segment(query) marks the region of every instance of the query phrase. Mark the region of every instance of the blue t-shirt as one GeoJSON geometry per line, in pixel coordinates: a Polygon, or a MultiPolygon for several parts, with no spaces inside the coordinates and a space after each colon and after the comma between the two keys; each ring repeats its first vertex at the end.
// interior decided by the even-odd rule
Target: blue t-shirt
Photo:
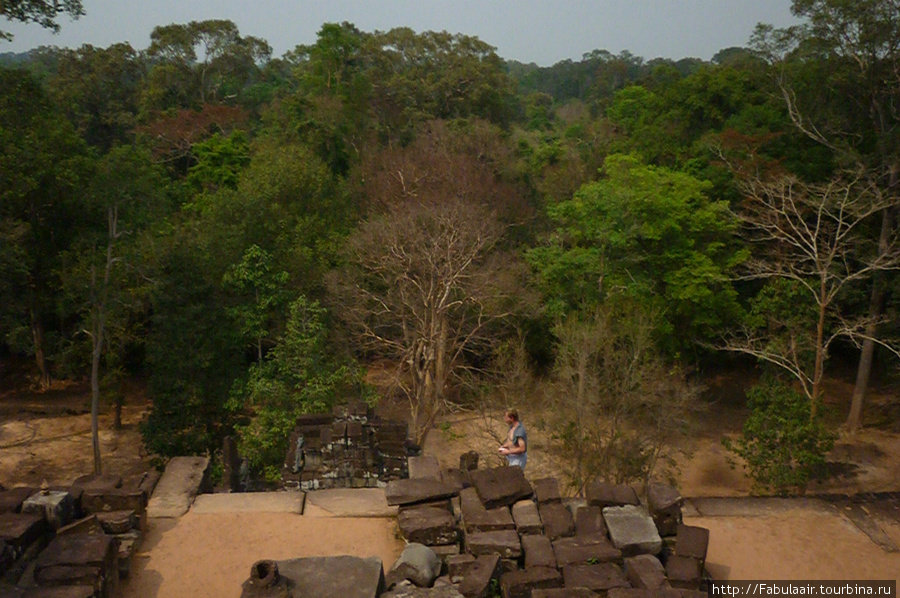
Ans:
{"type": "Polygon", "coordinates": [[[518,447],[520,440],[525,444],[526,452],[507,455],[508,464],[511,466],[518,466],[524,469],[527,462],[527,433],[523,424],[519,421],[513,431],[513,445],[518,447]]]}

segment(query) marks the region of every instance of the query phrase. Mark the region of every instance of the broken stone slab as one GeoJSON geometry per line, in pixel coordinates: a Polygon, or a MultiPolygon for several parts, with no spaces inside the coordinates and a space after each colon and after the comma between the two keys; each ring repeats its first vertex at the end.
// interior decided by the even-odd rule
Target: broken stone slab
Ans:
{"type": "Polygon", "coordinates": [[[414,456],[408,458],[409,478],[414,479],[428,478],[429,479],[441,480],[441,470],[440,465],[436,457],[428,455],[429,456],[414,456]]]}
{"type": "MultiPolygon", "coordinates": [[[[78,585],[99,588],[103,587],[104,573],[100,566],[80,565],[64,565],[60,566],[49,566],[35,570],[34,578],[37,584],[45,586],[59,586],[78,585]]],[[[113,573],[118,576],[118,570],[113,573]]]]}
{"type": "Polygon", "coordinates": [[[548,537],[540,535],[526,535],[521,537],[521,541],[525,557],[525,568],[538,567],[557,567],[557,564],[553,549],[552,542],[548,537]]]}
{"type": "Polygon", "coordinates": [[[532,500],[523,500],[515,503],[512,507],[512,516],[516,526],[517,531],[520,535],[537,534],[543,534],[543,528],[537,506],[532,500]]]}
{"type": "Polygon", "coordinates": [[[670,585],[674,588],[690,590],[699,590],[702,573],[702,563],[697,559],[676,554],[671,556],[667,560],[665,570],[670,585]]]}
{"type": "Polygon", "coordinates": [[[587,537],[608,536],[608,532],[605,521],[602,514],[602,509],[599,507],[586,506],[578,509],[575,518],[575,535],[587,537]]]}
{"type": "Polygon", "coordinates": [[[262,560],[252,564],[250,577],[242,585],[241,598],[291,598],[293,582],[281,575],[277,563],[270,560],[262,560]]]}
{"type": "Polygon", "coordinates": [[[428,547],[419,543],[411,543],[406,546],[398,559],[393,565],[385,578],[387,588],[389,588],[404,580],[410,581],[418,587],[431,587],[435,579],[441,574],[442,563],[439,557],[428,547]]]}
{"type": "Polygon", "coordinates": [[[619,484],[619,485],[601,481],[596,481],[588,486],[586,494],[589,506],[597,506],[602,509],[607,507],[614,506],[639,505],[640,502],[634,488],[628,485],[619,484]]]}
{"type": "Polygon", "coordinates": [[[545,503],[537,505],[539,512],[545,535],[553,540],[563,537],[573,536],[575,532],[575,524],[571,514],[567,508],[560,503],[545,503]]]}
{"type": "Polygon", "coordinates": [[[479,496],[474,488],[465,488],[460,493],[460,506],[464,528],[468,533],[507,530],[517,528],[508,508],[502,507],[488,510],[484,507],[479,496]]]}
{"type": "Polygon", "coordinates": [[[448,575],[452,583],[457,583],[461,580],[469,566],[475,562],[475,558],[471,554],[463,553],[465,554],[454,555],[447,558],[446,563],[448,575]]]}
{"type": "Polygon", "coordinates": [[[118,559],[119,575],[120,579],[127,578],[130,574],[130,567],[133,556],[139,550],[144,535],[139,530],[132,530],[123,534],[117,534],[116,537],[118,544],[118,559]]]}
{"type": "Polygon", "coordinates": [[[609,540],[604,537],[576,537],[563,538],[553,542],[554,555],[557,561],[557,566],[561,568],[571,564],[614,562],[622,559],[622,552],[614,547],[609,540]]]}
{"type": "Polygon", "coordinates": [[[438,545],[429,545],[429,546],[441,560],[443,564],[442,572],[447,570],[447,559],[453,556],[458,556],[461,552],[459,543],[452,543],[454,544],[438,545]]]}
{"type": "Polygon", "coordinates": [[[709,530],[701,527],[684,525],[678,525],[676,537],[675,554],[679,556],[688,557],[696,559],[703,563],[706,559],[708,549],[709,537],[709,530]]]}
{"type": "Polygon", "coordinates": [[[459,534],[455,519],[450,512],[442,508],[428,507],[403,509],[398,516],[398,522],[401,531],[408,542],[418,543],[428,545],[444,545],[458,542],[459,534]]]}
{"type": "Polygon", "coordinates": [[[607,507],[603,509],[603,516],[606,523],[613,546],[621,550],[624,556],[634,556],[638,554],[659,554],[662,547],[662,540],[650,514],[643,507],[627,505],[619,507],[607,507]]]}
{"type": "Polygon", "coordinates": [[[70,494],[66,491],[51,491],[35,493],[22,503],[21,512],[39,514],[43,516],[51,528],[55,530],[68,524],[74,519],[75,511],[75,505],[70,494]]]}
{"type": "Polygon", "coordinates": [[[535,498],[538,504],[549,503],[561,503],[561,498],[559,488],[558,480],[552,477],[539,479],[532,482],[535,498]]]}
{"type": "Polygon", "coordinates": [[[502,574],[500,580],[500,585],[503,598],[531,598],[533,590],[563,587],[563,578],[559,571],[554,568],[537,567],[528,569],[512,571],[502,574]]]}
{"type": "Polygon", "coordinates": [[[391,590],[381,595],[381,598],[464,598],[454,585],[442,585],[431,588],[420,588],[408,583],[402,583],[391,590]]]}
{"type": "Polygon", "coordinates": [[[504,506],[508,507],[522,499],[532,496],[533,490],[527,481],[521,468],[514,466],[507,466],[489,469],[471,471],[472,482],[485,508],[490,509],[504,506]]]}
{"type": "Polygon", "coordinates": [[[71,485],[71,488],[75,488],[83,490],[89,489],[94,490],[107,490],[122,487],[123,482],[122,477],[116,474],[103,474],[99,475],[93,474],[88,474],[76,478],[71,485]]]}
{"type": "Polygon", "coordinates": [[[364,558],[349,556],[334,556],[332,557],[306,557],[276,562],[280,576],[285,578],[289,581],[293,598],[321,598],[327,596],[346,598],[377,598],[384,589],[384,575],[381,559],[376,557],[364,558]]]}
{"type": "Polygon", "coordinates": [[[23,551],[40,537],[48,528],[46,521],[42,515],[15,513],[0,513],[0,539],[13,548],[17,555],[23,551]]]}
{"type": "Polygon", "coordinates": [[[491,581],[500,577],[500,558],[497,554],[480,556],[467,568],[459,585],[458,591],[467,598],[488,598],[490,591],[491,581]]]}
{"type": "Polygon", "coordinates": [[[566,588],[583,588],[599,592],[606,592],[613,588],[625,588],[630,587],[628,580],[620,567],[612,563],[569,565],[563,568],[564,584],[566,588]]]}
{"type": "Polygon", "coordinates": [[[0,513],[19,513],[24,502],[33,494],[37,491],[35,488],[27,487],[16,487],[0,491],[0,513]]]}
{"type": "Polygon", "coordinates": [[[401,479],[388,482],[384,491],[389,506],[404,505],[409,505],[449,498],[457,494],[456,488],[436,480],[425,478],[418,479],[401,479]]]}
{"type": "Polygon", "coordinates": [[[642,589],[655,590],[662,588],[669,587],[665,570],[660,561],[654,556],[645,554],[627,558],[624,561],[624,568],[626,576],[633,587],[642,589]]]}
{"type": "MultiPolygon", "coordinates": [[[[148,517],[155,518],[178,518],[188,511],[194,499],[208,485],[209,457],[175,457],[170,459],[146,507],[148,517]]],[[[108,510],[121,510],[126,509],[141,510],[133,506],[120,506],[108,510]]]]}
{"type": "Polygon", "coordinates": [[[138,488],[124,488],[101,489],[85,488],[81,498],[81,510],[87,514],[115,511],[130,510],[141,514],[145,511],[147,504],[146,495],[138,488]]]}
{"type": "Polygon", "coordinates": [[[522,556],[522,549],[520,540],[518,534],[513,530],[503,530],[499,531],[468,533],[466,535],[466,545],[469,552],[476,557],[484,555],[496,554],[504,558],[511,558],[515,559],[522,556]]]}
{"type": "Polygon", "coordinates": [[[656,483],[650,483],[647,493],[648,507],[652,515],[662,514],[675,515],[680,515],[684,500],[680,493],[672,486],[666,484],[656,483]]]}
{"type": "Polygon", "coordinates": [[[471,487],[471,478],[468,471],[463,471],[459,469],[447,468],[440,471],[440,480],[446,484],[455,487],[458,492],[466,488],[471,487]]]}
{"type": "Polygon", "coordinates": [[[116,541],[110,535],[96,535],[76,534],[54,538],[40,554],[36,562],[36,574],[45,568],[54,567],[77,566],[90,566],[99,567],[105,575],[111,568],[115,561],[117,552],[116,541]]]}
{"type": "Polygon", "coordinates": [[[145,472],[138,484],[138,488],[143,491],[148,498],[152,495],[162,475],[156,468],[152,468],[145,472]]]}

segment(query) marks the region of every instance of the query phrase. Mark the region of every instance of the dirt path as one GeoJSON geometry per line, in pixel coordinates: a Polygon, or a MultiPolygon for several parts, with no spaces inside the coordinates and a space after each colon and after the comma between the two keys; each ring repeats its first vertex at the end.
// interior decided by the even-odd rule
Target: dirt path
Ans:
{"type": "Polygon", "coordinates": [[[152,519],[148,535],[132,563],[133,570],[130,578],[123,583],[121,598],[238,598],[241,594],[241,584],[249,577],[252,564],[261,559],[283,560],[309,556],[350,555],[364,557],[376,556],[381,558],[386,569],[392,565],[403,549],[393,519],[321,517],[280,513],[220,513],[198,514],[189,512],[179,519],[152,519]]]}

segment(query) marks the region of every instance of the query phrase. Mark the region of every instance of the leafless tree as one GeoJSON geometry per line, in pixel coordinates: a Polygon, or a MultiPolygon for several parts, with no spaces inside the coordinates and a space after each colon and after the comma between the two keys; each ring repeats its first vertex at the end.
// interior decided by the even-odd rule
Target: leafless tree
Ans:
{"type": "Polygon", "coordinates": [[[785,282],[798,291],[804,304],[789,305],[784,314],[766,313],[766,327],[747,325],[743,330],[728,337],[722,348],[752,355],[761,360],[775,365],[792,375],[813,403],[812,415],[821,396],[824,368],[830,347],[836,338],[845,337],[859,346],[867,340],[880,344],[899,354],[895,345],[871,335],[873,316],[847,317],[838,310],[836,300],[853,284],[868,280],[878,271],[900,269],[900,247],[895,236],[881,247],[875,245],[864,227],[897,200],[859,172],[842,173],[824,184],[808,184],[786,174],[770,177],[757,173],[742,178],[744,201],[738,214],[745,226],[746,239],[752,244],[752,256],[744,265],[743,278],[785,282]],[[811,326],[791,326],[785,321],[805,309],[813,309],[811,326]],[[811,352],[812,359],[804,358],[811,352]]]}
{"type": "Polygon", "coordinates": [[[376,164],[370,165],[364,183],[373,211],[377,211],[351,236],[346,249],[347,266],[331,278],[331,288],[339,314],[354,331],[362,349],[373,355],[388,357],[396,363],[395,385],[409,398],[417,442],[423,441],[434,421],[448,403],[451,382],[479,359],[483,359],[504,333],[504,324],[520,305],[525,269],[514,253],[504,248],[505,235],[513,224],[505,216],[512,214],[505,185],[497,180],[488,163],[475,154],[455,152],[443,129],[424,134],[412,147],[386,150],[376,164]]]}

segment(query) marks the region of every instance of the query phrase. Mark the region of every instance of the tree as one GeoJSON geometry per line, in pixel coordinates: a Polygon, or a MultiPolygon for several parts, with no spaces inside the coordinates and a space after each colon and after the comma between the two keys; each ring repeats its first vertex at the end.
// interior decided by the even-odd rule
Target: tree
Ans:
{"type": "MultiPolygon", "coordinates": [[[[57,33],[60,27],[56,19],[60,14],[67,13],[74,19],[84,14],[82,0],[4,0],[0,5],[0,14],[10,20],[15,20],[26,23],[32,22],[57,33]]],[[[0,39],[13,39],[10,34],[0,31],[0,39]]]]}
{"type": "Polygon", "coordinates": [[[545,405],[545,425],[551,433],[551,448],[566,458],[566,474],[579,492],[593,480],[598,478],[619,483],[638,481],[647,484],[653,476],[672,476],[674,441],[688,432],[692,418],[698,409],[699,388],[687,381],[684,373],[661,358],[653,339],[655,327],[654,316],[631,301],[609,302],[585,313],[570,313],[553,328],[558,341],[556,360],[553,371],[553,386],[545,405]]]}
{"type": "Polygon", "coordinates": [[[572,199],[547,208],[557,228],[547,244],[528,251],[527,258],[537,271],[552,314],[558,316],[584,308],[591,309],[610,295],[623,294],[661,311],[660,331],[670,348],[682,348],[692,339],[711,338],[723,323],[738,313],[737,296],[728,279],[728,273],[745,255],[735,247],[731,237],[736,225],[723,202],[711,201],[707,196],[710,185],[683,173],[646,165],[634,156],[614,155],[606,158],[603,180],[583,185],[572,199]]]}
{"type": "Polygon", "coordinates": [[[724,345],[724,349],[750,354],[787,372],[796,380],[811,403],[810,416],[816,418],[816,407],[822,398],[822,384],[829,348],[836,338],[845,337],[860,345],[866,339],[891,347],[887,342],[869,337],[872,316],[856,317],[836,309],[839,297],[855,282],[867,280],[878,272],[900,268],[900,246],[894,241],[887,250],[879,250],[866,235],[865,224],[895,202],[895,198],[885,195],[877,184],[857,173],[846,173],[822,184],[806,184],[787,174],[768,179],[753,176],[741,182],[745,200],[738,214],[746,226],[747,240],[755,246],[752,257],[744,264],[743,277],[766,282],[742,331],[730,337],[724,345]]]}
{"type": "Polygon", "coordinates": [[[17,332],[27,328],[30,338],[30,345],[40,373],[41,386],[46,389],[50,383],[49,350],[46,330],[48,323],[59,322],[56,301],[60,286],[58,265],[60,257],[72,244],[86,217],[86,206],[80,199],[91,168],[86,149],[71,126],[54,108],[40,86],[24,71],[0,69],[0,181],[0,220],[6,241],[17,244],[14,253],[24,260],[19,272],[27,271],[26,281],[7,299],[5,311],[14,315],[14,329],[6,332],[19,337],[25,336],[17,332]]]}
{"type": "MultiPolygon", "coordinates": [[[[777,30],[767,25],[759,25],[753,39],[754,49],[772,65],[773,75],[796,128],[811,139],[832,151],[843,168],[868,171],[868,176],[880,186],[885,197],[896,196],[900,181],[900,138],[897,133],[900,116],[895,108],[900,98],[900,6],[896,0],[867,0],[856,2],[841,0],[793,0],[791,10],[797,16],[808,20],[803,25],[777,30]]],[[[886,294],[887,282],[880,275],[870,278],[869,324],[861,350],[856,382],[847,427],[852,430],[860,426],[886,294]]],[[[891,251],[896,221],[897,203],[883,206],[878,244],[882,251],[891,251]]]]}
{"type": "Polygon", "coordinates": [[[417,441],[421,442],[449,400],[452,380],[472,365],[472,357],[488,355],[493,344],[502,336],[501,324],[515,312],[517,295],[523,295],[521,284],[522,270],[512,254],[502,250],[506,227],[502,219],[505,188],[497,182],[488,168],[473,156],[454,153],[446,132],[436,125],[433,131],[405,149],[386,152],[372,177],[367,179],[370,198],[380,209],[349,237],[345,253],[346,266],[331,281],[332,296],[341,299],[336,312],[350,325],[364,352],[392,359],[397,366],[395,383],[409,398],[417,441]]]}

